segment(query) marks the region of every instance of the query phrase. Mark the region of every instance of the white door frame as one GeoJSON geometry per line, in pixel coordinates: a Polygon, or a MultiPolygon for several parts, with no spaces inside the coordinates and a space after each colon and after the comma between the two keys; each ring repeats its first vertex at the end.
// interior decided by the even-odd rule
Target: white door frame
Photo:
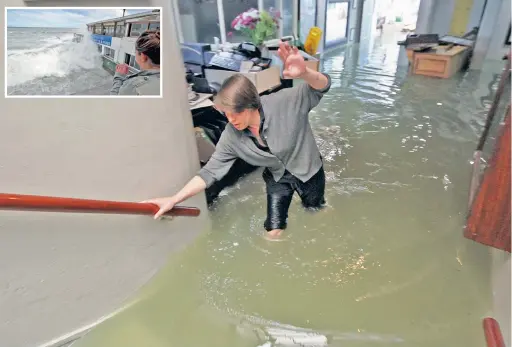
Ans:
{"type": "Polygon", "coordinates": [[[223,0],[217,0],[217,4],[218,16],[220,30],[221,38],[221,43],[224,44],[227,42],[226,28],[225,23],[225,19],[223,5],[223,0]]]}
{"type": "Polygon", "coordinates": [[[298,25],[299,7],[299,0],[293,0],[293,17],[292,15],[293,21],[293,34],[295,38],[295,39],[299,39],[298,34],[298,25]]]}
{"type": "Polygon", "coordinates": [[[173,9],[174,15],[175,24],[178,35],[179,43],[183,43],[184,40],[182,28],[180,15],[179,10],[178,0],[172,0],[171,4],[173,9]]]}

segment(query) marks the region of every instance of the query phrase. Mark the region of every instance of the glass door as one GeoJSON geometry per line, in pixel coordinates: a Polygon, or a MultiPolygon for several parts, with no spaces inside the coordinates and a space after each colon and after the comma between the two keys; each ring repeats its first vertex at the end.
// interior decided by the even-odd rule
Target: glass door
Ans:
{"type": "Polygon", "coordinates": [[[335,45],[346,42],[348,37],[348,24],[350,4],[350,0],[328,0],[326,9],[325,32],[325,48],[329,48],[335,45]]]}

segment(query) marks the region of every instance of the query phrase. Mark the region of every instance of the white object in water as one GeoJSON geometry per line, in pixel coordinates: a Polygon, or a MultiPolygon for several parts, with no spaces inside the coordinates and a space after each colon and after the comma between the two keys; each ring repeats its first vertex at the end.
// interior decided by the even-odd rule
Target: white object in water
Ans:
{"type": "Polygon", "coordinates": [[[275,339],[275,344],[279,346],[298,346],[319,347],[323,347],[327,346],[328,341],[326,336],[312,332],[304,331],[296,331],[291,329],[273,328],[267,328],[266,331],[271,337],[275,339]]]}

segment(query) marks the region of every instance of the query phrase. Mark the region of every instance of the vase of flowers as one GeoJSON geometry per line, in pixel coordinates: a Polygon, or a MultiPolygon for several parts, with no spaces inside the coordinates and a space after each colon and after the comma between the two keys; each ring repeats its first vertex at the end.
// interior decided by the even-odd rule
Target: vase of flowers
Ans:
{"type": "Polygon", "coordinates": [[[279,22],[280,16],[279,12],[271,8],[267,11],[259,11],[256,9],[252,8],[235,17],[231,24],[232,29],[240,32],[250,40],[255,45],[259,47],[262,52],[269,52],[263,44],[266,40],[274,38],[279,28],[279,22]]]}

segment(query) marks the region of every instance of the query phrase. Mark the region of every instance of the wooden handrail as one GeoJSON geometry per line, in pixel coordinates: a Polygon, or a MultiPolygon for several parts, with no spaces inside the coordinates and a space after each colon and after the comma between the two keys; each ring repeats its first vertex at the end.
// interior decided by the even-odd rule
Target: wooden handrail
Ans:
{"type": "Polygon", "coordinates": [[[492,318],[488,317],[483,319],[483,325],[485,337],[486,339],[487,347],[506,347],[504,341],[498,322],[492,318]]]}
{"type": "Polygon", "coordinates": [[[490,108],[488,111],[483,131],[479,139],[478,144],[473,156],[473,163],[471,180],[470,184],[469,199],[468,206],[470,207],[472,203],[480,181],[480,163],[483,149],[486,141],[501,98],[510,76],[511,64],[511,58],[509,53],[506,57],[507,61],[505,69],[502,72],[497,90],[490,108]]]}
{"type": "Polygon", "coordinates": [[[464,236],[475,241],[511,253],[511,165],[510,161],[511,155],[511,129],[512,125],[511,112],[511,106],[509,103],[503,125],[500,125],[499,133],[497,137],[494,151],[484,172],[482,180],[474,194],[474,198],[470,206],[464,229],[464,236]]]}
{"type": "MultiPolygon", "coordinates": [[[[97,200],[57,197],[0,193],[0,210],[22,210],[43,211],[64,212],[97,213],[129,214],[148,215],[153,215],[160,209],[157,205],[150,203],[124,202],[101,200],[97,200]]],[[[194,217],[199,216],[200,212],[199,208],[191,207],[177,206],[165,214],[167,216],[181,216],[194,217]]]]}

